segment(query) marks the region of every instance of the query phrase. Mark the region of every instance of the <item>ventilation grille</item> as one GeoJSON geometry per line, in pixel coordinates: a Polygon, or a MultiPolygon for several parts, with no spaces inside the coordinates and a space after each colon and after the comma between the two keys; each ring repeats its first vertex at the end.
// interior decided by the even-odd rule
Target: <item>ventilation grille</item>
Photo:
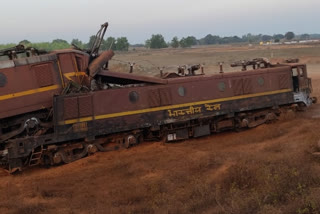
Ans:
{"type": "Polygon", "coordinates": [[[247,78],[245,79],[243,79],[243,92],[244,94],[248,94],[252,93],[252,86],[251,79],[247,78]]]}
{"type": "Polygon", "coordinates": [[[159,89],[161,104],[163,106],[167,105],[171,105],[172,103],[171,93],[170,88],[162,88],[160,89],[159,89]]]}
{"type": "Polygon", "coordinates": [[[235,79],[237,80],[232,80],[232,86],[234,94],[235,95],[242,95],[243,93],[243,89],[242,85],[243,85],[242,81],[243,83],[242,79],[235,79]]]}
{"type": "Polygon", "coordinates": [[[150,107],[156,107],[160,106],[160,97],[158,89],[154,89],[156,90],[150,90],[148,93],[148,102],[150,107]]]}
{"type": "Polygon", "coordinates": [[[38,65],[33,67],[33,71],[34,70],[38,85],[41,87],[49,86],[54,84],[53,79],[52,71],[50,66],[49,64],[45,64],[43,65],[38,65]]]}
{"type": "Polygon", "coordinates": [[[283,89],[290,88],[290,77],[289,79],[288,75],[284,74],[280,74],[282,75],[279,75],[279,85],[280,89],[283,89]]]}
{"type": "Polygon", "coordinates": [[[83,97],[79,97],[78,101],[79,105],[79,116],[82,117],[91,116],[93,113],[92,100],[92,96],[81,96],[83,97]]]}
{"type": "Polygon", "coordinates": [[[81,117],[86,117],[91,116],[93,115],[93,111],[92,96],[88,95],[90,96],[71,97],[68,97],[64,99],[64,118],[65,120],[69,119],[73,119],[81,117]]]}
{"type": "Polygon", "coordinates": [[[71,119],[78,118],[78,98],[76,97],[71,97],[69,98],[65,98],[64,101],[64,119],[71,119]]]}

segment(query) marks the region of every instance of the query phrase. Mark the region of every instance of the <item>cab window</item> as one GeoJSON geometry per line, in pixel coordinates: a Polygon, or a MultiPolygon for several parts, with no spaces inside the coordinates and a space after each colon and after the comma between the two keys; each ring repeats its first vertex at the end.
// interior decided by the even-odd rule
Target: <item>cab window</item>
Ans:
{"type": "Polygon", "coordinates": [[[298,76],[298,69],[296,68],[292,68],[292,75],[294,76],[298,76]]]}

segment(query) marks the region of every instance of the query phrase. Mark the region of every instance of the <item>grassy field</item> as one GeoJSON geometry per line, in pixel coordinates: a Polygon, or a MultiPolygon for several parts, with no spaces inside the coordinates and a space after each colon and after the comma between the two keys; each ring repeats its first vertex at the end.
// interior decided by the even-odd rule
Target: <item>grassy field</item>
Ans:
{"type": "MultiPolygon", "coordinates": [[[[0,213],[24,214],[45,213],[194,213],[248,213],[271,214],[292,213],[303,214],[320,213],[320,160],[311,154],[319,150],[319,139],[320,105],[316,104],[305,112],[289,112],[282,115],[279,121],[241,132],[227,132],[207,137],[185,141],[173,144],[162,144],[158,142],[146,142],[130,149],[106,153],[99,153],[73,163],[48,169],[40,168],[32,168],[19,175],[10,176],[0,170],[0,213]]],[[[309,65],[309,74],[313,79],[314,95],[320,97],[320,46],[283,46],[271,47],[259,46],[255,47],[239,46],[214,46],[199,48],[155,51],[139,50],[116,55],[110,66],[112,70],[126,72],[129,66],[124,61],[136,62],[136,73],[147,75],[158,75],[157,67],[166,66],[174,70],[176,65],[205,63],[207,73],[218,72],[217,62],[224,61],[226,71],[231,71],[227,64],[237,60],[261,57],[267,57],[274,61],[298,57],[309,65]]]]}

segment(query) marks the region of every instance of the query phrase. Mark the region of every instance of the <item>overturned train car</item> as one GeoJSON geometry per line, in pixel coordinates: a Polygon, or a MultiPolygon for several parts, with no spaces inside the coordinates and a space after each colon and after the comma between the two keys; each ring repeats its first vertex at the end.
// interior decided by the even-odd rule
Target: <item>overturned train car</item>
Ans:
{"type": "Polygon", "coordinates": [[[106,151],[123,147],[127,148],[144,140],[164,139],[171,141],[203,136],[230,129],[251,128],[276,119],[284,108],[291,107],[306,108],[316,101],[311,95],[312,90],[311,79],[308,78],[306,65],[297,63],[274,64],[266,63],[261,67],[244,71],[207,75],[194,73],[166,75],[166,78],[146,77],[133,74],[112,72],[105,65],[112,56],[112,52],[104,53],[91,63],[89,55],[79,50],[63,50],[57,52],[0,62],[0,158],[2,165],[12,172],[30,165],[68,163],[99,151],[106,151]]]}

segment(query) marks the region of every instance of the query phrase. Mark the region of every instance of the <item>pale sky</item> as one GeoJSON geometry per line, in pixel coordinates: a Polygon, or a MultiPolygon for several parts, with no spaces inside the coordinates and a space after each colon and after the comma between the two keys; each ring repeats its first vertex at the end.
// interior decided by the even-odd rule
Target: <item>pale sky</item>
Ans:
{"type": "Polygon", "coordinates": [[[65,39],[70,42],[75,37],[87,43],[90,36],[96,33],[102,23],[109,22],[109,27],[105,37],[112,36],[117,37],[126,36],[131,44],[142,43],[153,34],[161,33],[167,41],[171,40],[174,36],[183,37],[191,35],[201,38],[209,34],[224,36],[242,35],[247,33],[260,34],[267,34],[284,33],[291,30],[297,34],[304,33],[320,33],[320,0],[305,0],[301,1],[287,0],[267,0],[263,1],[255,0],[150,0],[34,0],[0,0],[0,20],[1,26],[0,43],[16,43],[24,39],[34,42],[50,41],[57,38],[65,39]]]}

